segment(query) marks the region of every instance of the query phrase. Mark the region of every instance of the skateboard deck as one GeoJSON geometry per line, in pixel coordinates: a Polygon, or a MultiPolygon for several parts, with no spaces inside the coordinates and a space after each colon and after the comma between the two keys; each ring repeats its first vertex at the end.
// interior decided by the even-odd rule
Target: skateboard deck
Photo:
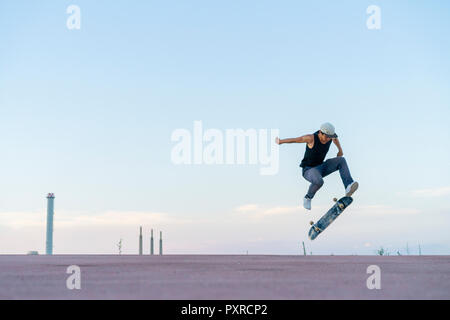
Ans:
{"type": "Polygon", "coordinates": [[[333,199],[336,203],[323,215],[317,223],[311,222],[312,227],[310,228],[308,236],[309,236],[310,240],[313,240],[327,228],[353,201],[354,198],[345,196],[338,200],[337,199],[333,199]]]}

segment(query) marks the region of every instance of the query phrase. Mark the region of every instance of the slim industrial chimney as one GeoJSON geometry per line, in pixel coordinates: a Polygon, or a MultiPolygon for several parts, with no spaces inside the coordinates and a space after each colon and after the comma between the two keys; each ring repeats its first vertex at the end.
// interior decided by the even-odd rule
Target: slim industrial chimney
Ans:
{"type": "Polygon", "coordinates": [[[53,227],[54,205],[54,199],[55,197],[53,193],[49,193],[47,196],[47,223],[46,244],[46,254],[48,255],[52,255],[53,253],[53,227]]]}
{"type": "Polygon", "coordinates": [[[139,243],[139,255],[142,255],[143,253],[143,245],[142,230],[142,225],[140,228],[139,243]]]}
{"type": "Polygon", "coordinates": [[[160,231],[160,237],[159,250],[159,254],[161,255],[163,254],[162,239],[162,231],[160,231]]]}
{"type": "Polygon", "coordinates": [[[154,255],[154,242],[153,233],[153,229],[151,229],[151,233],[150,246],[150,254],[153,255],[154,255]]]}

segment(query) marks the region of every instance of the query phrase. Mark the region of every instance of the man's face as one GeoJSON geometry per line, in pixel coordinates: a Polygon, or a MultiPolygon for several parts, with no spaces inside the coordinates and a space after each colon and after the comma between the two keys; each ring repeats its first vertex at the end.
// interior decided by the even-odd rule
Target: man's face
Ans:
{"type": "Polygon", "coordinates": [[[320,131],[319,134],[319,138],[322,143],[327,143],[331,140],[333,140],[327,136],[320,131]]]}

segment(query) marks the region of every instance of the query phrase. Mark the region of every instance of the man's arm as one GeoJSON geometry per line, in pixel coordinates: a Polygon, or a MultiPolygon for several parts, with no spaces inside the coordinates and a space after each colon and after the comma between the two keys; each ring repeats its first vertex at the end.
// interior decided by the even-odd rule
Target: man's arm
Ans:
{"type": "Polygon", "coordinates": [[[307,143],[309,144],[313,143],[314,139],[314,136],[310,134],[295,138],[283,139],[276,138],[276,143],[280,145],[286,143],[307,143]]]}
{"type": "Polygon", "coordinates": [[[338,150],[338,152],[337,156],[339,157],[343,156],[343,151],[342,149],[339,141],[338,138],[334,138],[333,140],[332,138],[333,143],[337,146],[338,150]]]}

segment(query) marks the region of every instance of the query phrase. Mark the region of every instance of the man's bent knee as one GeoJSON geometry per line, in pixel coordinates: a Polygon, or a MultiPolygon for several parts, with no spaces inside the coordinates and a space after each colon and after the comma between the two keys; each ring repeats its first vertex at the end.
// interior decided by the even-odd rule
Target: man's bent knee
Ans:
{"type": "Polygon", "coordinates": [[[347,162],[346,161],[345,157],[341,156],[343,157],[337,157],[335,158],[339,164],[343,164],[347,162]]]}

